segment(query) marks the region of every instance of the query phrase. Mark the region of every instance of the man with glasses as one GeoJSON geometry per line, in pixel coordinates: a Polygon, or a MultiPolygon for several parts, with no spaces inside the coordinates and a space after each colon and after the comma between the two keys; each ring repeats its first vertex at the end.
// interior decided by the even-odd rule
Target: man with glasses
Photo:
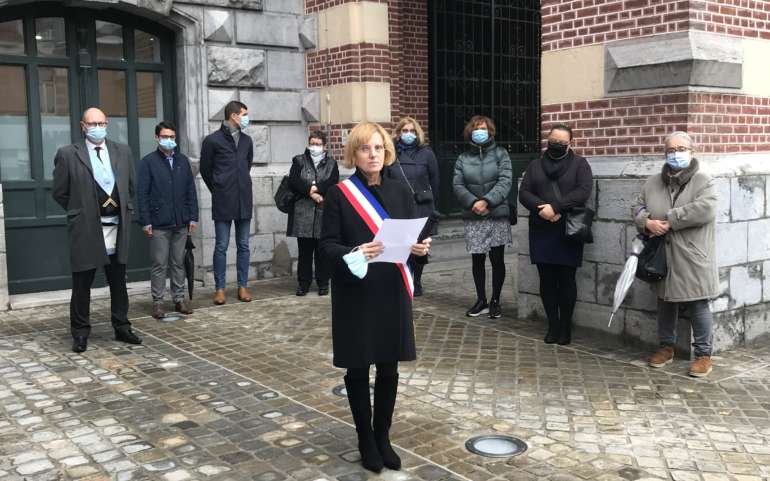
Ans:
{"type": "Polygon", "coordinates": [[[133,209],[131,202],[134,191],[133,156],[129,146],[106,139],[108,122],[104,113],[97,108],[89,108],[84,113],[80,124],[84,137],[82,141],[60,148],[55,155],[52,197],[66,212],[70,243],[70,260],[72,272],[72,292],[70,306],[71,333],[73,337],[72,350],[77,353],[85,352],[90,331],[90,291],[97,268],[103,268],[110,288],[111,306],[111,320],[116,340],[132,344],[141,344],[142,340],[132,332],[128,316],[129,303],[126,286],[126,267],[128,256],[131,217],[133,209]]]}
{"type": "Polygon", "coordinates": [[[192,309],[184,294],[185,283],[184,254],[187,237],[194,229],[198,220],[198,207],[194,179],[188,158],[177,149],[175,125],[168,121],[162,121],[155,127],[155,132],[158,148],[144,157],[140,162],[137,174],[137,201],[139,220],[144,232],[150,238],[151,276],[151,292],[153,303],[151,314],[156,320],[165,317],[163,305],[167,271],[170,271],[171,292],[176,311],[185,314],[192,314],[192,309]]]}

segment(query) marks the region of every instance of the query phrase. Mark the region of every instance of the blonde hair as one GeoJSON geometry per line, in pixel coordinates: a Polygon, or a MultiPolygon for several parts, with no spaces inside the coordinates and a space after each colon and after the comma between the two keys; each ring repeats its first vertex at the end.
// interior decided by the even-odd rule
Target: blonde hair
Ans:
{"type": "Polygon", "coordinates": [[[378,134],[382,137],[385,150],[384,155],[384,166],[392,165],[395,159],[395,148],[392,140],[383,127],[376,123],[370,122],[361,122],[352,129],[348,135],[345,146],[343,159],[341,163],[345,168],[353,168],[355,165],[356,153],[361,146],[367,143],[374,134],[378,134]]]}
{"type": "Polygon", "coordinates": [[[415,118],[407,116],[402,118],[396,125],[393,130],[393,134],[392,136],[395,142],[399,138],[402,128],[406,125],[410,123],[414,125],[415,133],[417,137],[417,145],[421,145],[425,143],[425,137],[424,132],[420,125],[415,118]]]}

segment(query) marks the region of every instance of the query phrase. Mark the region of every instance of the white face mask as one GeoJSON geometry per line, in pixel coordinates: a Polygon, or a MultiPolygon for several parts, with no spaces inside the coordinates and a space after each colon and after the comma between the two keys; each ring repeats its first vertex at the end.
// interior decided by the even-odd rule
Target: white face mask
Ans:
{"type": "Polygon", "coordinates": [[[312,157],[320,157],[323,153],[324,155],[323,146],[313,145],[308,145],[308,149],[312,157]]]}

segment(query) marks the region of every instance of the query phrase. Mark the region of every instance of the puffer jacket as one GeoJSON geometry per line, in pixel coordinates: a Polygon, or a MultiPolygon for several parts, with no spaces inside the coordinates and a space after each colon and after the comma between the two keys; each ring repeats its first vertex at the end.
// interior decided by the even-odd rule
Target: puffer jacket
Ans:
{"type": "Polygon", "coordinates": [[[509,213],[508,195],[512,186],[512,164],[507,151],[502,147],[496,145],[495,140],[483,145],[470,144],[467,150],[458,157],[455,165],[453,183],[454,194],[463,208],[463,217],[467,219],[500,218],[508,219],[509,213]],[[474,203],[479,200],[486,200],[488,204],[489,215],[480,217],[471,210],[474,203]]]}

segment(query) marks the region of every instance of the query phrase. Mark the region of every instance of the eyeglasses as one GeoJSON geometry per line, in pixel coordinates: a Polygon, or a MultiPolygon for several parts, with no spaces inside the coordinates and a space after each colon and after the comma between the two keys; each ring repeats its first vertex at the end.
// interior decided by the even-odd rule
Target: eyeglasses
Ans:
{"type": "Polygon", "coordinates": [[[378,145],[374,146],[366,145],[360,145],[357,150],[361,153],[369,155],[373,151],[375,152],[374,153],[379,155],[383,153],[385,149],[384,145],[378,145]]]}
{"type": "Polygon", "coordinates": [[[665,151],[666,154],[678,152],[684,152],[692,150],[691,148],[683,146],[681,146],[677,147],[667,148],[665,151]]]}
{"type": "Polygon", "coordinates": [[[96,127],[100,127],[102,128],[107,127],[108,123],[109,122],[106,121],[102,122],[84,122],[84,126],[91,128],[96,127]]]}
{"type": "Polygon", "coordinates": [[[416,133],[416,130],[414,128],[410,129],[406,128],[402,128],[404,129],[401,129],[401,133],[416,133]]]}

